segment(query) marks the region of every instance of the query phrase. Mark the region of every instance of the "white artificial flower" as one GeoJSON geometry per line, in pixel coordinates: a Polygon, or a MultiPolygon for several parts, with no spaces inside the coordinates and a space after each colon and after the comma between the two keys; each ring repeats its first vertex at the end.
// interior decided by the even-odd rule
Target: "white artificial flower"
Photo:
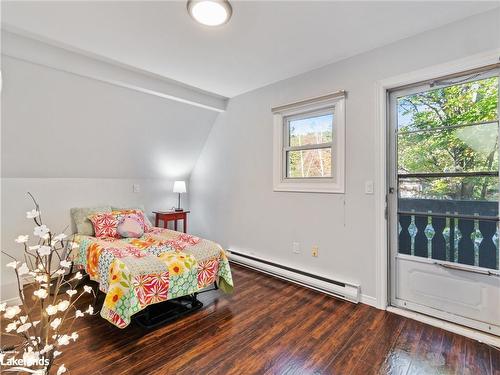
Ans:
{"type": "Polygon", "coordinates": [[[53,320],[50,324],[51,327],[55,330],[58,328],[61,323],[62,319],[61,318],[57,318],[53,320]]]}
{"type": "Polygon", "coordinates": [[[17,305],[15,306],[11,306],[6,308],[6,311],[4,315],[5,318],[11,319],[17,315],[21,312],[21,309],[17,305]]]}
{"type": "Polygon", "coordinates": [[[54,241],[61,241],[65,239],[66,237],[67,239],[67,235],[63,233],[59,234],[54,237],[54,241]]]}
{"type": "Polygon", "coordinates": [[[94,309],[93,306],[89,305],[88,310],[87,308],[86,312],[91,315],[94,313],[94,309]]]}
{"type": "Polygon", "coordinates": [[[82,273],[79,271],[75,274],[74,279],[81,280],[83,277],[82,273]]]}
{"type": "Polygon", "coordinates": [[[11,262],[6,264],[6,267],[10,267],[11,268],[16,269],[18,265],[21,262],[13,261],[11,262]]]}
{"type": "Polygon", "coordinates": [[[66,372],[66,369],[64,364],[62,364],[58,369],[56,375],[60,375],[66,372]]]}
{"type": "Polygon", "coordinates": [[[59,351],[54,351],[53,354],[54,359],[55,358],[61,354],[63,353],[59,351]]]}
{"type": "Polygon", "coordinates": [[[32,347],[28,347],[27,349],[28,350],[23,353],[23,364],[28,367],[30,367],[32,366],[38,361],[39,357],[39,352],[34,352],[32,347]]]}
{"type": "Polygon", "coordinates": [[[22,325],[17,329],[17,331],[15,332],[20,333],[27,331],[31,326],[31,323],[26,323],[22,325]]]}
{"type": "Polygon", "coordinates": [[[34,228],[34,235],[40,237],[44,239],[48,238],[48,234],[50,231],[50,229],[44,224],[34,228]]]}
{"type": "Polygon", "coordinates": [[[68,345],[69,343],[70,336],[66,335],[61,335],[63,336],[59,337],[57,341],[59,346],[68,345]]]}
{"type": "Polygon", "coordinates": [[[15,240],[16,243],[25,243],[29,240],[29,236],[27,235],[19,235],[15,240]]]}
{"type": "Polygon", "coordinates": [[[45,256],[50,255],[52,250],[50,246],[43,245],[45,246],[39,246],[41,247],[37,250],[39,255],[41,256],[45,256]]]}
{"type": "Polygon", "coordinates": [[[57,307],[59,311],[64,311],[69,307],[70,303],[69,301],[65,300],[64,300],[58,303],[57,307]]]}
{"type": "Polygon", "coordinates": [[[35,245],[33,246],[29,246],[29,249],[30,251],[37,250],[40,248],[40,245],[35,245]]]}
{"type": "Polygon", "coordinates": [[[40,352],[40,354],[43,354],[48,352],[52,350],[53,349],[53,345],[52,344],[48,344],[44,346],[44,347],[40,352]]]}
{"type": "Polygon", "coordinates": [[[52,305],[48,305],[50,306],[47,306],[46,310],[49,316],[56,314],[58,310],[57,306],[52,305]]]}
{"type": "Polygon", "coordinates": [[[60,275],[64,275],[66,272],[66,270],[62,269],[58,269],[55,273],[55,274],[60,275]]]}
{"type": "Polygon", "coordinates": [[[48,295],[48,293],[46,289],[41,288],[41,289],[34,291],[33,294],[39,298],[42,299],[46,298],[48,295]]]}
{"type": "Polygon", "coordinates": [[[18,273],[20,276],[23,275],[28,274],[30,270],[29,269],[26,263],[23,263],[18,269],[18,273]]]}
{"type": "Polygon", "coordinates": [[[73,339],[73,341],[76,341],[79,336],[77,332],[73,332],[71,335],[71,339],[73,339]]]}
{"type": "Polygon", "coordinates": [[[39,275],[35,277],[35,280],[40,283],[48,281],[47,280],[47,275],[39,275]]]}
{"type": "Polygon", "coordinates": [[[40,322],[40,320],[35,321],[33,323],[33,327],[36,327],[40,322]]]}
{"type": "Polygon", "coordinates": [[[73,289],[69,289],[71,290],[67,290],[66,292],[71,298],[75,293],[76,295],[77,291],[73,289]]]}
{"type": "Polygon", "coordinates": [[[70,261],[64,260],[60,262],[61,267],[68,268],[70,267],[72,263],[70,261]]]}
{"type": "Polygon", "coordinates": [[[41,214],[35,209],[32,210],[27,212],[26,213],[26,217],[29,219],[33,219],[39,216],[41,214]]]}
{"type": "Polygon", "coordinates": [[[5,327],[6,332],[10,332],[14,330],[16,330],[18,322],[11,322],[13,323],[9,323],[6,328],[5,327]]]}
{"type": "Polygon", "coordinates": [[[80,311],[82,310],[76,310],[75,314],[75,318],[82,317],[85,315],[80,311]]]}
{"type": "Polygon", "coordinates": [[[6,303],[4,302],[5,303],[0,303],[0,312],[1,312],[5,311],[6,307],[6,303]]]}
{"type": "Polygon", "coordinates": [[[21,323],[23,324],[27,321],[28,317],[27,315],[25,316],[21,316],[20,319],[21,323]]]}
{"type": "Polygon", "coordinates": [[[89,285],[84,285],[83,287],[85,292],[90,294],[92,291],[92,287],[88,286],[89,285]]]}

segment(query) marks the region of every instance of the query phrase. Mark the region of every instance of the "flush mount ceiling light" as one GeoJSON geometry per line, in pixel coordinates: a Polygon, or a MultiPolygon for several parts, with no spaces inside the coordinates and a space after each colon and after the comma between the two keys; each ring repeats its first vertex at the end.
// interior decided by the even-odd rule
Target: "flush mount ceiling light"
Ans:
{"type": "Polygon", "coordinates": [[[232,14],[232,8],[228,0],[189,0],[187,3],[187,8],[188,12],[192,18],[203,25],[212,26],[218,26],[228,22],[232,14]]]}

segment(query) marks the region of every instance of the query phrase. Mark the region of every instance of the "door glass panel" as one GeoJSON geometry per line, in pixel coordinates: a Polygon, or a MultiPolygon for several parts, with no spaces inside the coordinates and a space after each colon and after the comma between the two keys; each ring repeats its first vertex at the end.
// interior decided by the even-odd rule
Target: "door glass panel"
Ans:
{"type": "Polygon", "coordinates": [[[398,131],[405,131],[429,129],[445,126],[493,121],[498,119],[498,76],[485,79],[472,81],[465,83],[453,85],[447,87],[434,89],[398,98],[397,102],[398,110],[398,131]]]}
{"type": "Polygon", "coordinates": [[[498,171],[498,123],[494,122],[478,125],[448,128],[445,127],[433,130],[409,131],[398,132],[398,170],[402,173],[435,172],[443,172],[498,171]]]}
{"type": "Polygon", "coordinates": [[[397,98],[397,138],[398,230],[398,253],[499,270],[499,233],[498,228],[499,172],[498,77],[478,79],[421,92],[397,98]]]}
{"type": "MultiPolygon", "coordinates": [[[[476,203],[472,201],[487,201],[489,205],[494,208],[490,211],[494,216],[498,211],[497,202],[499,197],[498,190],[499,186],[498,181],[498,176],[467,176],[463,177],[446,177],[438,178],[428,177],[400,178],[399,185],[399,189],[400,205],[406,205],[404,200],[436,201],[436,207],[431,211],[447,212],[443,209],[450,208],[457,212],[464,213],[464,209],[469,202],[476,203]]],[[[418,206],[430,208],[427,202],[420,202],[418,206]]]]}

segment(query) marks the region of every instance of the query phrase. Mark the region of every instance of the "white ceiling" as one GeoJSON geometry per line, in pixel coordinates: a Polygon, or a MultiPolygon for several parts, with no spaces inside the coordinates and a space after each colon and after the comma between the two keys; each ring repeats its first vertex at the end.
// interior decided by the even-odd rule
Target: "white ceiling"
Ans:
{"type": "Polygon", "coordinates": [[[2,20],[7,27],[16,28],[64,44],[215,93],[229,97],[302,73],[327,64],[499,6],[499,2],[451,2],[312,2],[308,1],[296,2],[232,1],[233,16],[229,23],[219,28],[209,28],[196,24],[187,14],[185,1],[119,2],[42,2],[10,2],[2,1],[2,20]]]}

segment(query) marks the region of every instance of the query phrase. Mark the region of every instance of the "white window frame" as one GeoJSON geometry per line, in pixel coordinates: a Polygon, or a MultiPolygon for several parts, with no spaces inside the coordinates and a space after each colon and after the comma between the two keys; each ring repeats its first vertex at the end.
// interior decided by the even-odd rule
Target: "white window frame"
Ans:
{"type": "MultiPolygon", "coordinates": [[[[345,91],[341,91],[327,95],[272,108],[274,119],[273,158],[273,183],[274,191],[293,192],[336,193],[344,194],[345,190],[345,91]],[[287,152],[297,148],[288,146],[288,124],[290,120],[321,115],[327,113],[333,113],[333,121],[331,150],[332,160],[332,172],[331,177],[299,178],[293,178],[287,177],[287,152]]],[[[328,143],[315,145],[301,146],[300,149],[313,148],[327,148],[328,143]]]]}

